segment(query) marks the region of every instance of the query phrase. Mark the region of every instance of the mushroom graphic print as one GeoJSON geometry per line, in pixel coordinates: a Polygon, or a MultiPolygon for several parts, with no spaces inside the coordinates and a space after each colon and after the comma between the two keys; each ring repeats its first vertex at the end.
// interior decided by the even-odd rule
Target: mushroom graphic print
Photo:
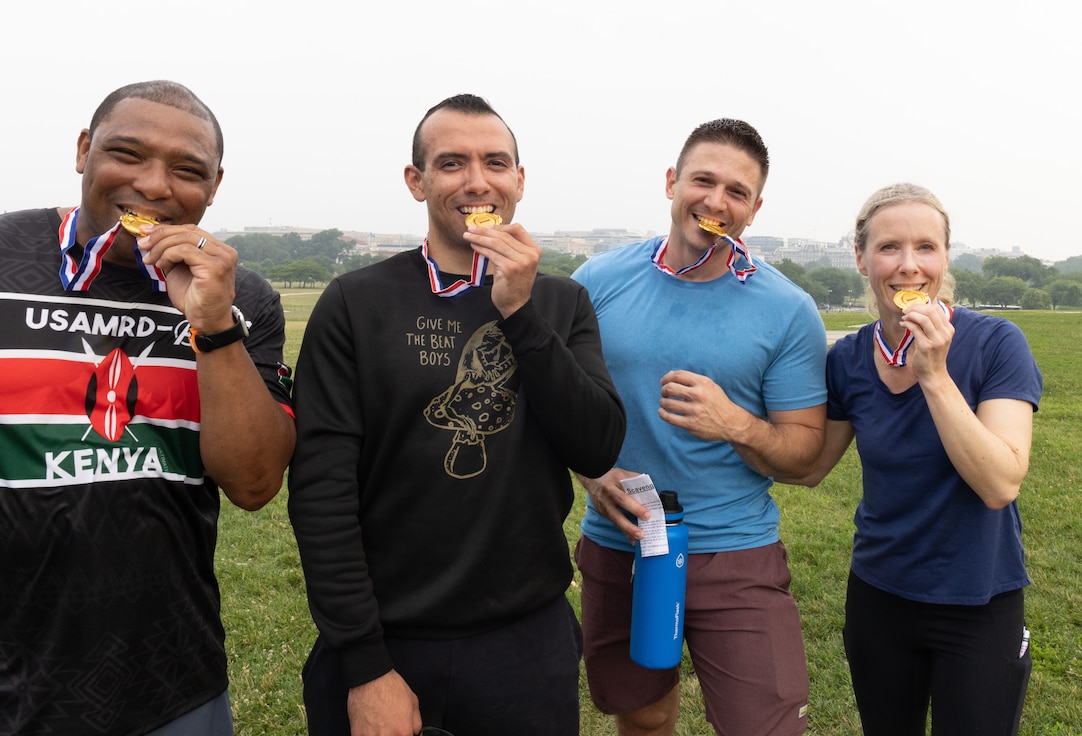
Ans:
{"type": "Polygon", "coordinates": [[[425,417],[431,425],[454,432],[450,446],[444,460],[444,467],[449,476],[461,479],[473,477],[483,472],[487,463],[485,438],[508,427],[514,416],[516,393],[505,386],[516,371],[516,363],[510,346],[494,321],[478,328],[463,347],[454,384],[433,399],[424,410],[425,417]]]}

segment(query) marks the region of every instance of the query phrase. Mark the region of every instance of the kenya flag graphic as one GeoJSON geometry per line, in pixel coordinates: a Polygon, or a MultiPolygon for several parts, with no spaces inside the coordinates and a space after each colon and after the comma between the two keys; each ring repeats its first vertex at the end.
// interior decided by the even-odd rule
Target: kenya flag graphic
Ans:
{"type": "Polygon", "coordinates": [[[7,377],[3,401],[0,405],[0,446],[13,449],[0,460],[0,487],[30,487],[44,485],[72,485],[100,480],[155,476],[179,479],[202,478],[202,466],[198,448],[199,402],[194,361],[149,358],[150,347],[134,360],[117,347],[103,357],[84,354],[41,353],[23,357],[0,353],[0,375],[7,377]]]}

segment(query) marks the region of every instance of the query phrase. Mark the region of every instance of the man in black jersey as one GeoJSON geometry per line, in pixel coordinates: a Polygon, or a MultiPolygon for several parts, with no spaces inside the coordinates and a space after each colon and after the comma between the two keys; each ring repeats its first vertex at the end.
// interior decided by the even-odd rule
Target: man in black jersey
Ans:
{"type": "Polygon", "coordinates": [[[234,504],[254,511],[277,493],[296,438],[282,357],[284,321],[277,293],[262,278],[238,265],[236,252],[197,226],[222,181],[223,136],[214,115],[190,90],[174,82],[158,81],[128,85],[108,95],[78,138],[76,169],[82,176],[82,202],[75,208],[29,210],[0,215],[0,367],[4,375],[0,403],[0,733],[146,734],[232,734],[219,594],[213,570],[220,488],[234,504]]]}

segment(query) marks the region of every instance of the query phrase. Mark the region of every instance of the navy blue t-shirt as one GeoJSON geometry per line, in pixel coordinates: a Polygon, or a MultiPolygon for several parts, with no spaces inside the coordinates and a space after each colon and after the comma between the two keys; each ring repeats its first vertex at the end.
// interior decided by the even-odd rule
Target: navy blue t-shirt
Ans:
{"type": "MultiPolygon", "coordinates": [[[[828,418],[852,423],[863,468],[863,495],[856,512],[852,571],[864,581],[885,591],[911,600],[941,604],[984,605],[993,595],[1023,587],[1030,582],[1024,565],[1018,500],[999,510],[990,510],[954,469],[945,451],[919,384],[894,395],[879,378],[874,359],[873,324],[837,342],[827,356],[828,418]]],[[[955,307],[952,321],[956,330],[947,358],[947,370],[973,410],[982,401],[1005,398],[1027,401],[1037,409],[1042,390],[1042,378],[1023,333],[1015,324],[1000,318],[955,307]]]]}

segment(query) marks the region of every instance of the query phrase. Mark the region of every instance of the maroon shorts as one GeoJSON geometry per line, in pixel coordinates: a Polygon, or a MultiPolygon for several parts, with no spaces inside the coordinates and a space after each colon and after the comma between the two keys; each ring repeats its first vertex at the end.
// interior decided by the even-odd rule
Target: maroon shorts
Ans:
{"type": "MultiPolygon", "coordinates": [[[[805,731],[809,687],[806,661],[798,611],[789,589],[790,578],[785,547],[779,542],[763,547],[737,551],[691,555],[689,559],[685,622],[685,638],[704,697],[707,719],[722,736],[794,736],[805,731]]],[[[629,713],[659,700],[678,683],[680,669],[654,670],[641,667],[629,659],[632,553],[602,547],[584,536],[576,546],[575,558],[583,579],[581,598],[585,662],[591,696],[598,709],[609,714],[629,713]]]]}

